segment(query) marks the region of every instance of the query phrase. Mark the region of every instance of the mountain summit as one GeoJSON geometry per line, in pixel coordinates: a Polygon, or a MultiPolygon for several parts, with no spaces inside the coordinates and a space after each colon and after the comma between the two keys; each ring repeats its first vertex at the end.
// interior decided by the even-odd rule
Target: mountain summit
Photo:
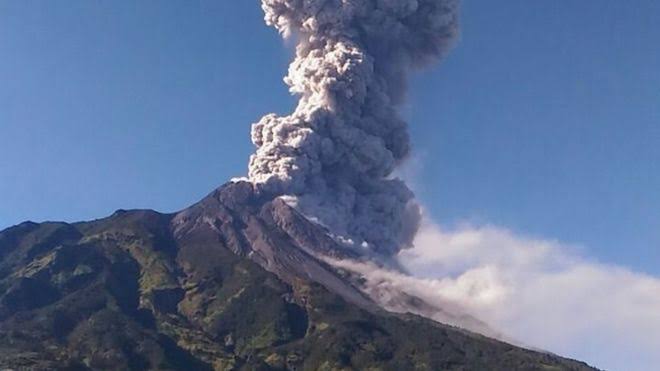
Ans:
{"type": "MultiPolygon", "coordinates": [[[[310,222],[280,198],[270,199],[260,197],[248,182],[233,182],[222,187],[191,207],[176,214],[162,214],[148,210],[118,211],[106,219],[72,224],[27,222],[0,232],[0,369],[27,370],[431,370],[593,370],[586,364],[518,347],[409,313],[391,313],[361,290],[359,277],[330,265],[325,259],[360,259],[355,251],[342,247],[320,225],[310,222]]],[[[414,312],[443,311],[401,292],[392,296],[414,312]]],[[[478,320],[445,312],[449,323],[463,323],[465,327],[482,326],[478,320]]]]}

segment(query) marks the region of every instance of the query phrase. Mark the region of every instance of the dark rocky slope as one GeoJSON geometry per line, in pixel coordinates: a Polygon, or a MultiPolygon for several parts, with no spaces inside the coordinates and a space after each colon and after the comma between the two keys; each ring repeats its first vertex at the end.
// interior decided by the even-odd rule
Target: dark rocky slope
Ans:
{"type": "Polygon", "coordinates": [[[340,258],[352,255],[281,201],[258,200],[248,183],[234,183],[221,188],[196,205],[174,216],[148,211],[119,211],[107,219],[83,223],[25,223],[0,232],[0,369],[214,370],[592,370],[587,365],[548,354],[527,350],[412,315],[397,315],[384,312],[341,274],[313,256],[320,253],[340,258]]]}

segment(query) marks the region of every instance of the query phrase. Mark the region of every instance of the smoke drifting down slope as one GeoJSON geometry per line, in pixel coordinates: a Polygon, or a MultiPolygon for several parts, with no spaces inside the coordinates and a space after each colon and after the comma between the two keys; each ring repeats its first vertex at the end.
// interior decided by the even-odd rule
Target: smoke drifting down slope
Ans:
{"type": "Polygon", "coordinates": [[[272,196],[283,196],[303,214],[325,226],[333,233],[380,255],[392,255],[411,244],[419,225],[420,213],[412,193],[402,181],[392,177],[393,169],[409,155],[410,145],[406,124],[395,110],[403,99],[407,73],[439,59],[450,48],[458,33],[458,0],[261,0],[266,23],[274,27],[286,38],[296,38],[296,56],[285,79],[292,93],[301,96],[296,110],[289,116],[267,115],[252,127],[252,141],[258,147],[250,161],[249,178],[260,192],[272,196]]]}

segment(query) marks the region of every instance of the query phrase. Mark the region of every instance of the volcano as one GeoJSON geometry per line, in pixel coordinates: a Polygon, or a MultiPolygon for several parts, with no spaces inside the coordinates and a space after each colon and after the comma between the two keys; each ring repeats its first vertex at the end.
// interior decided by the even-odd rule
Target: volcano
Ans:
{"type": "Polygon", "coordinates": [[[466,330],[487,331],[484,324],[468,316],[443,311],[404,293],[392,293],[389,300],[398,302],[398,313],[385,310],[381,303],[363,292],[359,275],[329,265],[328,260],[360,260],[360,254],[339,244],[324,227],[305,218],[280,198],[262,198],[248,182],[229,182],[193,206],[173,215],[147,210],[118,211],[106,219],[76,223],[24,223],[0,232],[0,368],[18,370],[448,370],[593,370],[588,365],[547,353],[525,349],[466,330]],[[445,324],[418,315],[432,312],[443,316],[445,324]]]}

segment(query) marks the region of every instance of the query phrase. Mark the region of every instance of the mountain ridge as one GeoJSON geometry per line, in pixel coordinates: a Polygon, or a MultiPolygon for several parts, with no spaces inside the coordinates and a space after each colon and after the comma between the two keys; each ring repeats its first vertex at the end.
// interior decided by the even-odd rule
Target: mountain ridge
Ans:
{"type": "Polygon", "coordinates": [[[0,369],[85,369],[342,370],[380,369],[385,370],[594,370],[584,363],[521,348],[412,314],[386,312],[359,288],[359,281],[316,257],[318,253],[338,259],[358,258],[356,253],[337,244],[320,226],[310,222],[280,199],[270,200],[259,197],[248,182],[229,182],[198,203],[178,213],[164,214],[149,210],[121,210],[106,218],[83,223],[23,223],[0,232],[0,369]]]}

